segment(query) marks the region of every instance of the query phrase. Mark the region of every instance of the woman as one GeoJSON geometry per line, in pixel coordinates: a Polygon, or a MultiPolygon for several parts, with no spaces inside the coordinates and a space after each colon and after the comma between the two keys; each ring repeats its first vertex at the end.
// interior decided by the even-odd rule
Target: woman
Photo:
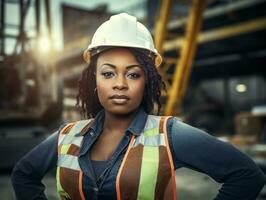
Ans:
{"type": "Polygon", "coordinates": [[[89,120],[79,121],[62,126],[58,131],[35,148],[19,161],[13,171],[12,182],[18,199],[45,199],[44,190],[41,180],[47,171],[57,166],[57,189],[62,199],[151,199],[177,199],[174,170],[179,168],[185,167],[208,174],[215,180],[223,184],[215,199],[220,200],[254,200],[265,183],[265,177],[262,172],[251,159],[229,144],[222,142],[200,130],[190,126],[178,120],[178,118],[149,115],[152,111],[155,103],[160,111],[160,104],[159,98],[164,85],[161,78],[156,69],[161,63],[161,58],[154,47],[153,41],[148,30],[132,16],[124,13],[113,16],[99,27],[94,35],[91,43],[84,54],[84,58],[89,64],[82,74],[79,84],[78,103],[89,120]]]}

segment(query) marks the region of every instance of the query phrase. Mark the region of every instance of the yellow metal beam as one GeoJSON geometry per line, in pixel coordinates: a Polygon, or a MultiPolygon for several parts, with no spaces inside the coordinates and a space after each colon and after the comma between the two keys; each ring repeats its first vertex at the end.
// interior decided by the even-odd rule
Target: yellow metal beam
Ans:
{"type": "Polygon", "coordinates": [[[162,53],[163,42],[164,42],[166,37],[167,31],[166,32],[167,28],[168,23],[167,23],[169,18],[170,8],[172,1],[173,0],[161,0],[160,12],[158,18],[158,20],[155,27],[155,44],[156,48],[160,54],[161,53],[162,53]]]}
{"type": "MultiPolygon", "coordinates": [[[[162,55],[163,55],[162,47],[167,35],[167,28],[169,19],[170,11],[170,7],[172,3],[172,0],[161,0],[160,5],[160,9],[159,14],[157,17],[157,21],[155,25],[155,36],[154,34],[155,40],[155,46],[158,52],[162,55]]],[[[163,79],[165,80],[166,88],[169,88],[169,83],[165,76],[166,76],[165,72],[162,71],[163,67],[165,67],[170,64],[165,64],[159,69],[160,73],[161,74],[163,79]]],[[[167,95],[163,92],[162,96],[166,96],[167,95]]],[[[165,68],[164,68],[164,69],[168,70],[165,68]]]]}
{"type": "MultiPolygon", "coordinates": [[[[196,3],[199,5],[193,5],[198,7],[193,10],[196,12],[195,17],[196,17],[194,26],[194,30],[191,30],[193,33],[191,37],[191,47],[188,54],[186,64],[184,67],[185,71],[182,77],[183,77],[183,82],[180,83],[180,92],[177,93],[180,95],[178,95],[176,100],[178,104],[179,107],[181,103],[189,83],[189,80],[191,72],[192,64],[194,60],[196,50],[197,46],[197,38],[201,28],[203,19],[203,15],[204,11],[205,3],[203,0],[198,0],[201,1],[196,3]]],[[[178,62],[177,65],[175,66],[178,66],[178,62]]]]}
{"type": "Polygon", "coordinates": [[[164,57],[163,59],[165,63],[170,64],[175,64],[177,60],[177,58],[164,57]]]}
{"type": "Polygon", "coordinates": [[[181,53],[180,62],[176,63],[176,68],[173,76],[174,78],[173,83],[170,90],[169,97],[166,104],[165,115],[178,114],[180,108],[179,108],[182,98],[182,94],[186,88],[190,74],[192,63],[195,53],[197,43],[197,39],[198,33],[201,27],[201,23],[204,9],[205,1],[203,0],[193,0],[190,8],[189,15],[189,20],[186,29],[186,33],[184,42],[181,53]],[[177,107],[174,106],[177,104],[177,107]]]}
{"type": "MultiPolygon", "coordinates": [[[[206,31],[204,32],[199,34],[197,41],[199,43],[211,42],[212,41],[219,40],[232,37],[235,36],[248,33],[262,30],[266,29],[266,18],[264,17],[262,18],[256,18],[258,19],[248,21],[233,25],[217,28],[214,30],[206,31]]],[[[166,41],[163,46],[163,51],[168,51],[177,49],[181,47],[184,41],[184,38],[178,38],[180,39],[169,40],[171,41],[166,41]]]]}
{"type": "MultiPolygon", "coordinates": [[[[227,3],[223,4],[220,6],[216,6],[212,8],[208,9],[206,9],[203,15],[204,20],[210,19],[218,16],[225,15],[232,12],[236,12],[243,9],[255,6],[260,6],[260,4],[263,4],[265,0],[243,0],[239,1],[230,1],[227,3]]],[[[170,22],[169,21],[168,28],[170,30],[175,29],[183,26],[186,24],[188,19],[186,18],[180,18],[182,19],[177,19],[170,22]]]]}

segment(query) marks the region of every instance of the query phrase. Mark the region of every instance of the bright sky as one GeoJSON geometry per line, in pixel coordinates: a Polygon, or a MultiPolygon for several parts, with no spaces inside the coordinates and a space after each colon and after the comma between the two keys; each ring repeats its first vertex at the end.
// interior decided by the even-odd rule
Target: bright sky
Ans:
{"type": "MultiPolygon", "coordinates": [[[[145,15],[145,4],[146,0],[102,0],[50,0],[51,5],[52,23],[52,28],[53,38],[54,44],[57,50],[61,50],[63,46],[62,35],[62,26],[61,22],[62,22],[60,5],[63,3],[83,8],[92,9],[100,5],[104,4],[108,4],[108,11],[113,13],[122,12],[126,12],[130,14],[134,15],[138,18],[143,18],[145,15]]],[[[11,3],[13,4],[6,4],[6,16],[5,14],[6,20],[5,24],[19,24],[19,9],[18,4],[11,3]]],[[[34,28],[35,28],[34,8],[35,7],[31,6],[28,12],[26,20],[26,24],[25,24],[27,32],[29,36],[34,36],[35,32],[34,28]]],[[[7,54],[13,51],[15,40],[10,39],[6,41],[7,50],[6,48],[7,54]]],[[[17,34],[17,30],[9,26],[6,26],[5,33],[8,34],[17,34]]],[[[42,23],[44,24],[44,11],[41,12],[42,23]]],[[[46,31],[43,27],[41,31],[44,34],[46,34],[46,31]]],[[[44,8],[44,5],[41,6],[44,8]]],[[[45,1],[41,1],[42,3],[45,1]]]]}

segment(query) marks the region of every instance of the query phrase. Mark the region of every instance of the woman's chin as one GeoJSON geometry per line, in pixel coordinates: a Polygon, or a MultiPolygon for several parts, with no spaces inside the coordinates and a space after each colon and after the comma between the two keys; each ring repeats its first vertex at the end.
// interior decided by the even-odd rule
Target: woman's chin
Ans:
{"type": "Polygon", "coordinates": [[[114,105],[116,106],[111,106],[107,108],[105,108],[106,112],[111,113],[109,114],[121,116],[129,115],[134,111],[137,109],[133,108],[129,108],[126,106],[118,105],[114,105]]]}

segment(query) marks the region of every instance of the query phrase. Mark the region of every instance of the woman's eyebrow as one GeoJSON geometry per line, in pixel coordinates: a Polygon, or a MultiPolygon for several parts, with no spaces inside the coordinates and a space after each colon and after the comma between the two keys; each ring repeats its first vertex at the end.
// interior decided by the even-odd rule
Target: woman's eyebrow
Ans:
{"type": "MultiPolygon", "coordinates": [[[[126,68],[127,70],[135,67],[142,67],[138,64],[134,64],[126,66],[126,68]]],[[[101,68],[106,65],[112,68],[116,69],[116,65],[114,65],[109,63],[105,63],[101,65],[101,68]]]]}

